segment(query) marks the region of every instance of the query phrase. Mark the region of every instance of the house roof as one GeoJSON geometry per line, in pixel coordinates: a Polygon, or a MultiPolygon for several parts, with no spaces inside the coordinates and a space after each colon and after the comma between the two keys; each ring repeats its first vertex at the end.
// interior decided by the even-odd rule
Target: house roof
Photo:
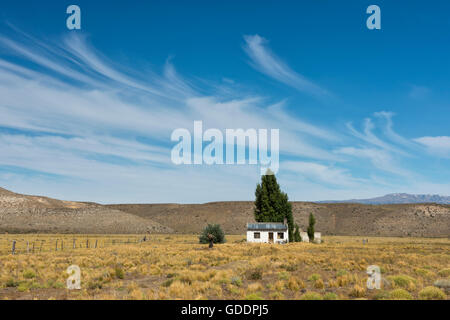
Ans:
{"type": "Polygon", "coordinates": [[[287,226],[285,224],[281,223],[276,223],[267,222],[263,223],[248,223],[247,226],[247,230],[262,230],[260,231],[267,230],[276,230],[285,231],[287,230],[287,226]]]}

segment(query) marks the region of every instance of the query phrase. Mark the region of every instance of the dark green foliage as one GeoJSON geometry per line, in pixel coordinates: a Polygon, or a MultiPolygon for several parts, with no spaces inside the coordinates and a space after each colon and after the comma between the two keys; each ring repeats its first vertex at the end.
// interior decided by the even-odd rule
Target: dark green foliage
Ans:
{"type": "Polygon", "coordinates": [[[19,286],[19,282],[15,280],[12,278],[11,278],[7,280],[5,286],[8,287],[17,287],[19,286]]]}
{"type": "Polygon", "coordinates": [[[291,203],[288,201],[288,197],[286,193],[282,192],[274,174],[268,169],[265,176],[264,174],[262,177],[261,183],[257,185],[255,193],[255,203],[254,214],[256,222],[284,222],[285,217],[287,219],[289,239],[290,243],[293,241],[294,225],[291,203]]]}
{"type": "Polygon", "coordinates": [[[311,213],[310,212],[309,221],[309,225],[307,229],[307,233],[310,240],[311,241],[315,240],[314,239],[314,232],[315,218],[313,214],[311,213]]]}
{"type": "Polygon", "coordinates": [[[225,240],[225,235],[223,231],[220,226],[221,225],[215,224],[208,224],[203,230],[200,236],[199,237],[199,242],[203,244],[209,244],[210,240],[208,236],[210,233],[213,237],[213,243],[223,243],[227,240],[225,240]]]}
{"type": "Polygon", "coordinates": [[[298,224],[295,224],[294,239],[295,242],[301,242],[301,238],[299,230],[299,228],[298,224]]]}
{"type": "Polygon", "coordinates": [[[116,266],[115,269],[115,277],[119,279],[124,279],[125,274],[123,270],[120,266],[116,266]]]}
{"type": "Polygon", "coordinates": [[[263,275],[263,271],[261,267],[258,267],[248,270],[246,275],[248,280],[261,280],[263,275]]]}

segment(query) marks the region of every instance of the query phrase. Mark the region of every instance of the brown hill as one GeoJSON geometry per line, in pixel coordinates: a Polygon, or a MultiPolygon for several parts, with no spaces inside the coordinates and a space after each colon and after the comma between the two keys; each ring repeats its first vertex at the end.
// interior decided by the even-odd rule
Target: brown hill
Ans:
{"type": "Polygon", "coordinates": [[[0,232],[21,233],[39,232],[46,233],[135,233],[158,232],[174,232],[171,229],[149,219],[145,219],[138,216],[103,206],[98,204],[57,200],[45,197],[24,195],[19,194],[0,188],[0,232]]]}
{"type": "MultiPolygon", "coordinates": [[[[426,204],[370,205],[341,203],[333,204],[326,204],[302,202],[293,202],[293,209],[294,219],[304,231],[307,226],[309,213],[313,213],[316,218],[316,230],[329,235],[393,236],[438,237],[446,237],[450,235],[450,205],[426,204]]],[[[198,233],[207,223],[216,223],[221,224],[227,234],[241,234],[245,233],[246,222],[254,222],[253,213],[253,202],[213,202],[213,203],[197,204],[133,204],[109,205],[108,207],[131,213],[143,218],[148,218],[165,225],[180,233],[198,233]]]]}
{"type": "MultiPolygon", "coordinates": [[[[39,196],[22,195],[0,188],[0,232],[84,233],[198,233],[208,223],[220,223],[227,234],[245,234],[246,222],[253,222],[253,202],[216,202],[201,204],[136,204],[102,205],[94,203],[65,201],[39,196]]],[[[302,229],[306,229],[309,213],[314,213],[317,222],[316,230],[328,235],[393,236],[439,237],[448,237],[450,233],[450,205],[422,204],[372,205],[341,203],[326,204],[322,203],[293,202],[294,219],[302,229]]]]}

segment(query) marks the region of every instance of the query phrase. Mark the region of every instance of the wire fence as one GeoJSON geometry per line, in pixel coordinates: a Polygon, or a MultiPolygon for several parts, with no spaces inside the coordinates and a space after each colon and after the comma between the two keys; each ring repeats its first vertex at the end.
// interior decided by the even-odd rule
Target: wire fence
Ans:
{"type": "Polygon", "coordinates": [[[30,237],[19,237],[15,236],[6,236],[0,237],[0,255],[11,254],[35,254],[43,252],[67,251],[81,249],[96,249],[109,247],[119,245],[123,245],[138,244],[147,240],[148,236],[144,235],[140,236],[135,235],[127,236],[129,235],[112,237],[113,236],[78,235],[74,236],[34,235],[30,237]]]}

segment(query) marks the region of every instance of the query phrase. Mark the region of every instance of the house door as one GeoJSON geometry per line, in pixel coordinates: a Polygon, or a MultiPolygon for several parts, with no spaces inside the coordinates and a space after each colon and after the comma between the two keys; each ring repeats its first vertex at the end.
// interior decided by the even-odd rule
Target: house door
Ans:
{"type": "Polygon", "coordinates": [[[269,232],[269,242],[272,243],[273,243],[274,239],[274,235],[273,232],[269,232]]]}

